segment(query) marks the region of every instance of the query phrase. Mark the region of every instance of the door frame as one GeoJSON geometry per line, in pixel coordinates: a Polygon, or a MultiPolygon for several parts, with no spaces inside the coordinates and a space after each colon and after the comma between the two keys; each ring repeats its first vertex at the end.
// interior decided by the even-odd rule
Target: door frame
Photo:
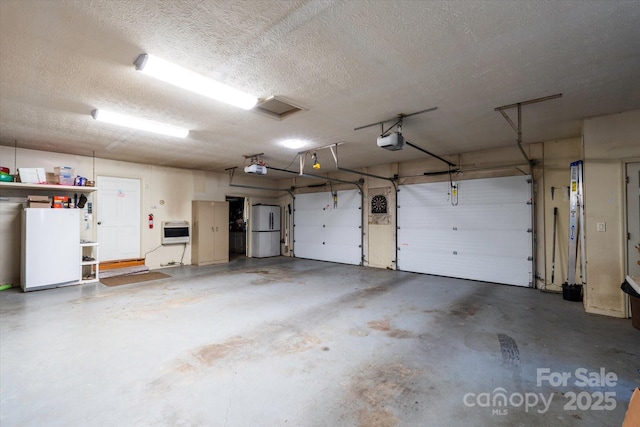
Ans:
{"type": "Polygon", "coordinates": [[[106,178],[121,179],[134,180],[138,181],[138,193],[139,197],[138,204],[138,253],[136,258],[141,258],[142,248],[143,213],[143,178],[138,176],[117,176],[106,174],[96,174],[96,186],[97,190],[96,193],[93,218],[94,216],[95,237],[99,244],[101,243],[98,238],[99,229],[101,218],[100,212],[102,211],[100,204],[101,199],[99,183],[98,182],[99,178],[106,178]]]}
{"type": "MultiPolygon", "coordinates": [[[[626,179],[629,175],[629,166],[632,165],[637,164],[640,170],[640,159],[636,160],[631,159],[624,162],[623,172],[624,198],[624,235],[623,235],[625,259],[624,260],[625,265],[624,266],[625,275],[630,274],[630,266],[632,262],[631,258],[633,253],[630,249],[630,243],[627,237],[630,232],[629,223],[630,218],[629,214],[632,207],[629,204],[629,197],[628,190],[629,188],[626,182],[626,179]]],[[[640,171],[638,177],[640,177],[640,171]]],[[[639,211],[638,215],[640,215],[639,211]]]]}

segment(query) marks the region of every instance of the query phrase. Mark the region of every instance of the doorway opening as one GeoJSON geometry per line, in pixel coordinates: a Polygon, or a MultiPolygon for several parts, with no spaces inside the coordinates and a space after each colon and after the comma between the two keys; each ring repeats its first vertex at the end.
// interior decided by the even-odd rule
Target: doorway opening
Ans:
{"type": "Polygon", "coordinates": [[[229,257],[230,261],[240,257],[246,257],[247,251],[247,220],[245,208],[246,204],[246,200],[244,197],[234,196],[226,196],[226,200],[229,204],[229,257]]]}

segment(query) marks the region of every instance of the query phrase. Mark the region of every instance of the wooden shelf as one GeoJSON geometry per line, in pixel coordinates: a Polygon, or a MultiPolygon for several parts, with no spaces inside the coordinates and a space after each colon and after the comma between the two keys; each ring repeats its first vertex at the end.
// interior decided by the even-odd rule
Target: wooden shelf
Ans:
{"type": "Polygon", "coordinates": [[[28,190],[33,191],[53,191],[81,193],[90,193],[95,191],[98,189],[95,187],[79,186],[70,186],[54,184],[30,184],[26,183],[4,182],[0,182],[0,189],[28,190]]]}

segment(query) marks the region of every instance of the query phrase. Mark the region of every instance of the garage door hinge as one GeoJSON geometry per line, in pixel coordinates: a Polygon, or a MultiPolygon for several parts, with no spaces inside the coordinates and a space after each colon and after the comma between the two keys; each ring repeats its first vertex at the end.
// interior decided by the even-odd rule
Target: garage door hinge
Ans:
{"type": "Polygon", "coordinates": [[[362,226],[359,226],[359,229],[362,229],[362,226]]]}
{"type": "Polygon", "coordinates": [[[530,199],[528,202],[527,200],[527,205],[531,205],[532,203],[532,202],[530,199]]]}
{"type": "Polygon", "coordinates": [[[532,184],[532,179],[530,178],[528,178],[526,182],[530,184],[531,182],[532,184]]]}
{"type": "Polygon", "coordinates": [[[528,256],[530,257],[527,257],[528,262],[529,261],[533,261],[533,257],[532,256],[528,256]]]}
{"type": "Polygon", "coordinates": [[[532,228],[528,228],[527,231],[528,233],[532,233],[533,232],[532,228]]]}

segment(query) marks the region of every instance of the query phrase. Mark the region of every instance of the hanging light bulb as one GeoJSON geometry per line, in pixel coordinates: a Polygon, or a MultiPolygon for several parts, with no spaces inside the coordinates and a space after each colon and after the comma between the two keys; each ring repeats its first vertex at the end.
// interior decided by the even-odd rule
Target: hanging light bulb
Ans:
{"type": "Polygon", "coordinates": [[[314,168],[312,169],[320,169],[321,166],[317,159],[317,153],[314,152],[312,155],[312,158],[314,162],[312,167],[314,168]]]}

